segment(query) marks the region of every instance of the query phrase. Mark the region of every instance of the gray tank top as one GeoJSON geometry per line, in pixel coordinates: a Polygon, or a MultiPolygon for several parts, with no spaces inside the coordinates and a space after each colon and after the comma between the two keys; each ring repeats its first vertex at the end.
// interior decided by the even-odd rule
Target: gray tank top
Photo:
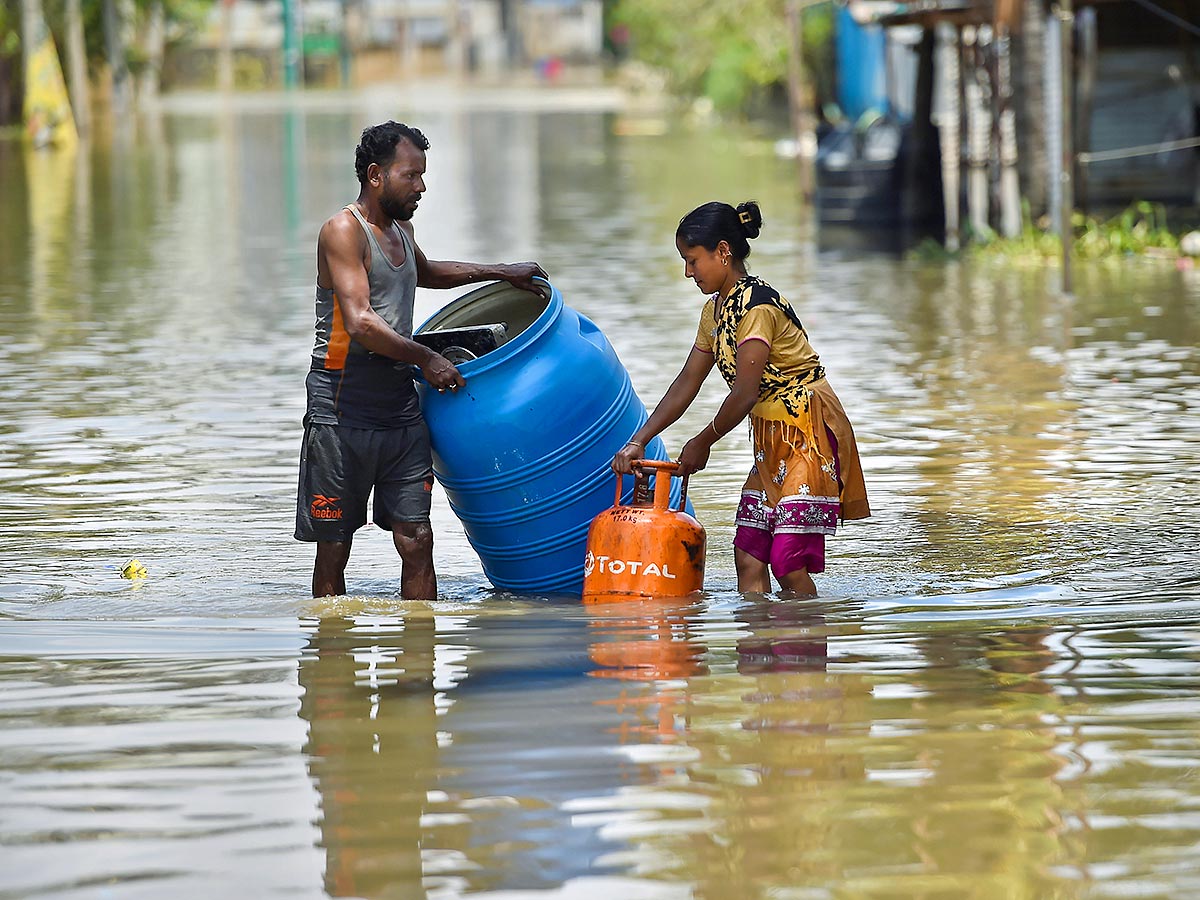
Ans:
{"type": "MultiPolygon", "coordinates": [[[[363,428],[401,427],[412,424],[421,418],[410,365],[371,352],[350,337],[344,328],[340,306],[333,290],[318,285],[316,291],[316,335],[310,372],[306,382],[308,399],[307,420],[363,428]]],[[[417,274],[414,246],[404,230],[393,222],[393,226],[400,237],[406,255],[401,265],[395,266],[383,251],[372,229],[355,205],[346,207],[358,220],[368,239],[371,260],[368,278],[371,308],[399,334],[411,338],[417,274]]]]}

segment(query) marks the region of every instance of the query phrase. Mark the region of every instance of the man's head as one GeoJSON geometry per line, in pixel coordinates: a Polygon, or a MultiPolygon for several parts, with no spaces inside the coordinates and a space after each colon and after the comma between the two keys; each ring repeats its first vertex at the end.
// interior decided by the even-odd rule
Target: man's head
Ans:
{"type": "Polygon", "coordinates": [[[393,219],[406,220],[411,218],[421,195],[424,191],[425,154],[430,142],[418,129],[391,120],[364,130],[355,155],[355,171],[361,186],[376,192],[382,210],[393,219]]]}

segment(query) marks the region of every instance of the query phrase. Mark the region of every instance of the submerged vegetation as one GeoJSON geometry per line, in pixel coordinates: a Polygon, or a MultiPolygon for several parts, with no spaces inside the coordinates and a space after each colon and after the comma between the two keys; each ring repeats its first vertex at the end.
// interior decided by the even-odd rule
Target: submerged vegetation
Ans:
{"type": "MultiPolygon", "coordinates": [[[[1099,219],[1076,212],[1073,217],[1073,253],[1076,258],[1093,260],[1118,257],[1141,256],[1175,259],[1187,255],[1181,247],[1184,232],[1172,229],[1168,224],[1164,206],[1141,200],[1111,218],[1099,219]]],[[[1027,220],[1020,234],[1011,238],[1003,238],[993,232],[983,235],[973,234],[959,251],[949,251],[938,241],[928,238],[913,251],[916,256],[927,259],[976,258],[1000,257],[1012,260],[1041,261],[1059,258],[1063,250],[1059,235],[1027,220]]]]}

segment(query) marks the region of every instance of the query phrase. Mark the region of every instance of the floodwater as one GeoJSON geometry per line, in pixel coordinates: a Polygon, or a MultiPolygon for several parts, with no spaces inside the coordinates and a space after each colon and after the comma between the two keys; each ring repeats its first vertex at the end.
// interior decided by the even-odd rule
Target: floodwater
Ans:
{"type": "MultiPolygon", "coordinates": [[[[762,134],[673,123],[667,130],[600,108],[568,111],[481,99],[431,103],[413,92],[320,100],[180,105],[74,157],[0,145],[0,725],[0,897],[11,898],[739,898],[1176,898],[1200,894],[1200,275],[1151,259],[1081,266],[1074,301],[1056,295],[1056,270],[1005,262],[931,263],[818,246],[791,170],[762,134]],[[311,548],[291,540],[304,376],[311,344],[315,237],[322,221],[354,196],[352,149],[365,123],[407,118],[430,135],[429,192],[414,225],[430,258],[541,261],[568,303],[594,319],[618,350],[644,403],[653,406],[690,347],[701,297],[683,277],[672,234],[679,215],[703,200],[759,198],[767,223],[750,261],[796,304],[858,431],[875,516],[833,538],[819,601],[738,595],[730,548],[735,498],[750,454],[740,433],[725,438],[690,493],[710,538],[706,595],[689,602],[586,610],[575,600],[492,593],[443,495],[435,493],[439,602],[400,602],[397,561],[386,534],[362,531],[349,566],[349,598],[309,599],[311,548]],[[131,556],[147,565],[144,582],[119,577],[131,556]]],[[[723,391],[715,379],[667,439],[671,452],[708,421],[723,391]]],[[[421,292],[418,321],[458,293],[421,292]]]]}

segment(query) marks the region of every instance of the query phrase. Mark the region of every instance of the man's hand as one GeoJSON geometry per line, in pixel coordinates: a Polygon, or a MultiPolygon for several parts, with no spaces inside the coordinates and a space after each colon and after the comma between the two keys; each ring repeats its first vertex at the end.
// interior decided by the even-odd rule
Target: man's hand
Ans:
{"type": "Polygon", "coordinates": [[[426,381],[440,392],[447,390],[455,391],[466,384],[465,380],[456,367],[445,357],[432,351],[429,357],[421,366],[421,372],[426,381]]]}
{"type": "Polygon", "coordinates": [[[522,262],[499,266],[499,277],[520,289],[532,292],[544,297],[548,296],[549,290],[546,284],[533,279],[538,278],[548,280],[548,276],[542,268],[536,262],[522,262]]]}

